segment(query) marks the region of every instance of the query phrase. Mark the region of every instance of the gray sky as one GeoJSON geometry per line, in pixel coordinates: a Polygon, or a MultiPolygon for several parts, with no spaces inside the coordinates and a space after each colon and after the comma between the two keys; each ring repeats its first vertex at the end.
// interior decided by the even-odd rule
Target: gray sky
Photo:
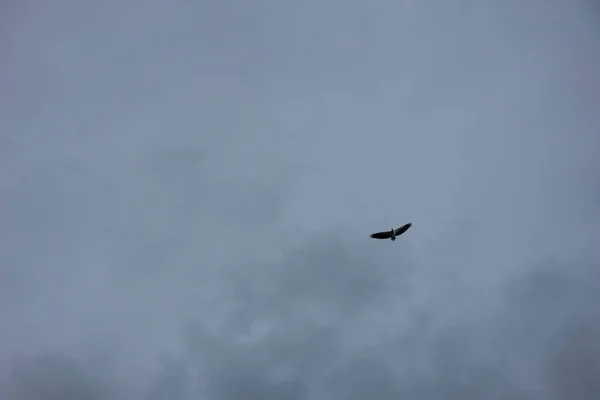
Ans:
{"type": "Polygon", "coordinates": [[[0,7],[0,133],[0,392],[6,400],[343,399],[596,399],[600,397],[600,278],[597,228],[600,221],[600,84],[600,45],[595,4],[564,0],[500,1],[300,1],[117,1],[92,3],[70,0],[50,2],[4,1],[0,7]],[[368,234],[407,223],[415,225],[396,242],[371,240],[368,234]]]}

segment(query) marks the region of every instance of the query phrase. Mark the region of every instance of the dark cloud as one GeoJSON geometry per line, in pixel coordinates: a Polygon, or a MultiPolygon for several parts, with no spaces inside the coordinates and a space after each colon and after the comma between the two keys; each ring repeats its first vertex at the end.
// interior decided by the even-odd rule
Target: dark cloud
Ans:
{"type": "MultiPolygon", "coordinates": [[[[493,314],[491,318],[455,321],[453,325],[437,319],[435,310],[415,306],[406,290],[398,282],[408,286],[417,279],[418,272],[407,273],[397,266],[404,259],[399,253],[393,266],[365,246],[354,245],[336,236],[318,237],[304,248],[295,248],[286,253],[282,262],[271,265],[245,265],[246,273],[221,285],[223,290],[235,293],[224,323],[214,328],[200,316],[186,325],[184,338],[185,348],[181,356],[164,355],[154,372],[147,375],[146,399],[198,398],[231,399],[381,398],[458,399],[470,398],[559,399],[592,399],[600,394],[596,378],[600,370],[600,350],[596,339],[600,329],[600,315],[594,306],[600,299],[600,274],[595,266],[544,261],[532,267],[524,266],[526,273],[505,285],[506,297],[492,308],[481,312],[493,314]],[[518,380],[522,369],[529,372],[531,380],[518,380]],[[372,315],[386,314],[379,319],[372,315]]],[[[9,392],[14,399],[79,398],[106,399],[121,398],[126,376],[117,377],[121,383],[109,379],[104,367],[62,356],[51,355],[24,359],[14,365],[9,392]]],[[[458,284],[453,289],[459,291],[465,289],[458,284]]]]}
{"type": "Polygon", "coordinates": [[[13,365],[8,384],[4,393],[3,397],[8,399],[29,400],[47,399],[52,400],[78,400],[82,399],[101,400],[119,398],[119,394],[114,392],[119,389],[115,382],[111,382],[101,365],[87,363],[71,357],[51,353],[43,355],[18,359],[13,365]]]}

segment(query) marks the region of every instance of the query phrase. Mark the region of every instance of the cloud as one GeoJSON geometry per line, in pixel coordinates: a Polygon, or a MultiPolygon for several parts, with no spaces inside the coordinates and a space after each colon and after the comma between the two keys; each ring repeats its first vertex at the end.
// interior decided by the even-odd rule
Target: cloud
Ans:
{"type": "MultiPolygon", "coordinates": [[[[216,399],[255,398],[340,398],[357,399],[372,396],[379,398],[523,398],[593,398],[599,393],[595,379],[600,361],[600,350],[595,342],[600,320],[593,304],[597,304],[600,285],[600,277],[594,265],[539,263],[519,278],[505,284],[506,299],[496,304],[497,310],[482,309],[494,315],[478,320],[456,320],[451,326],[436,318],[437,309],[411,303],[410,293],[394,282],[404,282],[408,286],[418,279],[418,272],[406,273],[400,265],[402,257],[397,258],[396,271],[368,251],[335,237],[316,239],[304,248],[290,250],[287,260],[275,265],[246,265],[248,273],[220,287],[237,294],[230,301],[224,322],[215,327],[204,324],[201,316],[187,324],[184,348],[178,357],[165,355],[155,371],[148,375],[147,399],[192,398],[202,395],[216,399]],[[520,382],[522,371],[528,372],[530,377],[520,382]]],[[[105,399],[120,398],[115,390],[126,385],[126,376],[118,376],[120,384],[111,381],[97,362],[52,355],[25,359],[15,365],[10,390],[14,399],[35,399],[37,394],[105,399]]],[[[458,292],[466,288],[457,285],[452,288],[458,292]]]]}
{"type": "Polygon", "coordinates": [[[100,8],[65,2],[65,7],[33,8],[16,3],[0,17],[10,33],[0,45],[10,56],[0,61],[7,74],[0,81],[16,98],[1,98],[0,179],[0,397],[11,400],[60,399],[421,399],[597,399],[600,349],[595,340],[600,330],[598,252],[598,141],[596,28],[580,3],[552,2],[490,2],[467,8],[422,2],[368,5],[307,2],[292,8],[264,1],[245,7],[230,2],[170,3],[104,2],[100,8]],[[368,234],[407,222],[415,225],[396,242],[371,240],[368,234]]]}
{"type": "Polygon", "coordinates": [[[68,400],[74,400],[86,398],[96,400],[113,398],[115,388],[114,383],[106,380],[107,376],[100,365],[90,365],[70,357],[50,353],[33,357],[29,357],[18,360],[13,366],[10,378],[10,382],[4,396],[11,399],[34,400],[43,398],[53,400],[63,399],[68,400]]]}

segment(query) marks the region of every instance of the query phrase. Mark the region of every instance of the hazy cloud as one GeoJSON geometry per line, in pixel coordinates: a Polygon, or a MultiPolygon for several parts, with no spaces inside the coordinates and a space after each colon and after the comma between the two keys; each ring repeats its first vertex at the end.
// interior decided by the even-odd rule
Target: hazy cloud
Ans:
{"type": "Polygon", "coordinates": [[[600,278],[597,227],[600,222],[598,156],[600,46],[590,2],[545,1],[438,4],[431,2],[307,2],[293,6],[278,2],[109,2],[97,6],[64,0],[60,7],[17,1],[1,6],[2,49],[0,163],[0,395],[10,400],[59,399],[508,399],[591,399],[599,397],[600,278]],[[407,223],[415,225],[395,242],[370,240],[370,233],[407,223]]]}

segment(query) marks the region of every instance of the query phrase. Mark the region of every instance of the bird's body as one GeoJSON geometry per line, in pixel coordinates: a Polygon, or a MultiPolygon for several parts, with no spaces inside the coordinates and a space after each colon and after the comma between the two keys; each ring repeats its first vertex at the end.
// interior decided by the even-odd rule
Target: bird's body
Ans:
{"type": "Polygon", "coordinates": [[[397,236],[401,235],[409,229],[412,225],[412,223],[408,223],[397,229],[392,229],[389,231],[378,232],[371,235],[370,237],[376,239],[390,239],[395,242],[397,236]]]}

